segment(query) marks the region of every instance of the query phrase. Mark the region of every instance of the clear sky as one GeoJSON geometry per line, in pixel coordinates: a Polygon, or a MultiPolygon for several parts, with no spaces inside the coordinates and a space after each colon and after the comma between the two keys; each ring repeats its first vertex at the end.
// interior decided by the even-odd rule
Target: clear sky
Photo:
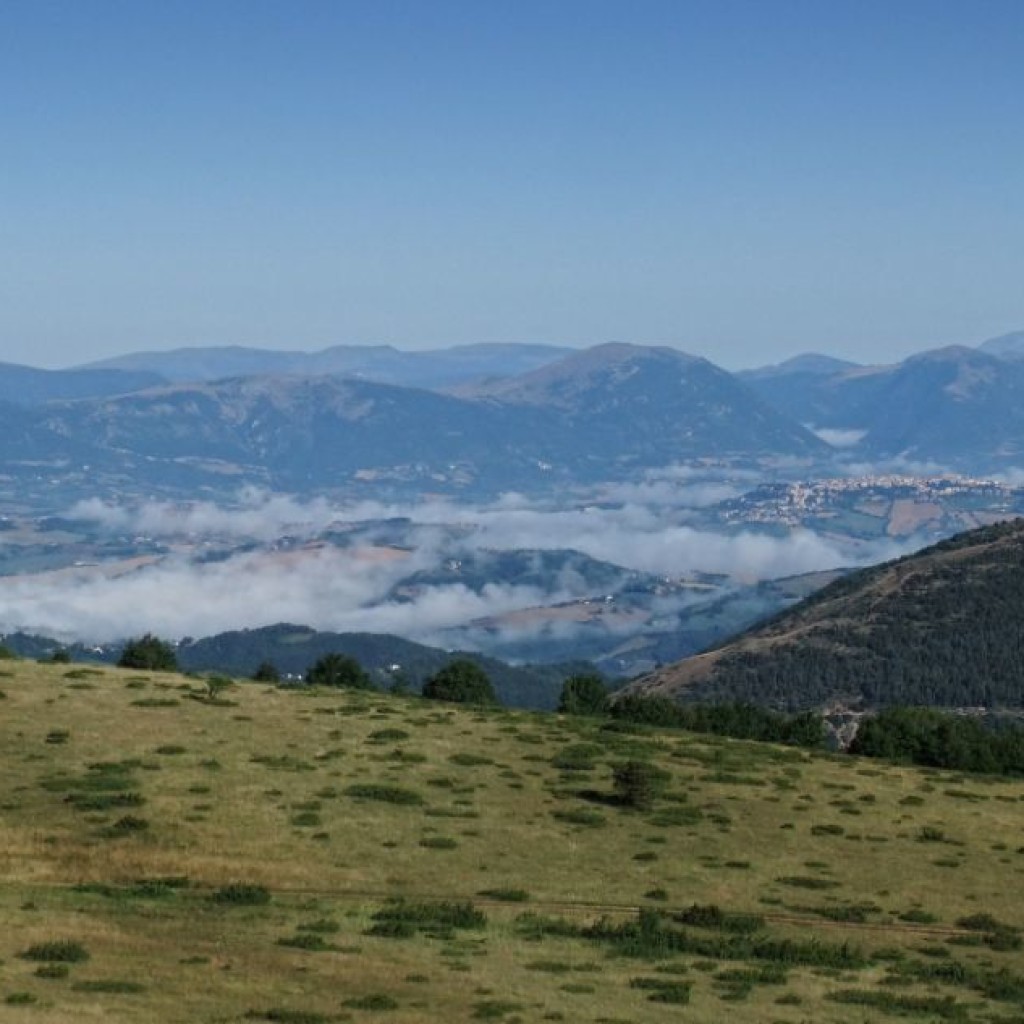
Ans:
{"type": "Polygon", "coordinates": [[[614,340],[677,345],[735,369],[814,349],[871,362],[1024,328],[1024,2],[1017,0],[66,0],[4,0],[0,5],[0,360],[59,367],[132,350],[215,344],[314,349],[333,344],[384,343],[420,348],[481,341],[540,341],[582,345],[614,340]]]}

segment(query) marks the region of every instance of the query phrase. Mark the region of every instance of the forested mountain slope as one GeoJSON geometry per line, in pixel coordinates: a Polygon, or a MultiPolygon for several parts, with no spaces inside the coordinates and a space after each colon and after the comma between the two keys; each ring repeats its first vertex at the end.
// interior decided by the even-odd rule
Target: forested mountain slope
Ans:
{"type": "Polygon", "coordinates": [[[715,650],[668,666],[633,683],[632,690],[670,695],[683,700],[729,698],[789,709],[818,707],[836,703],[861,704],[870,707],[903,704],[946,706],[1024,707],[1024,519],[963,533],[915,554],[845,576],[794,607],[715,650]]]}

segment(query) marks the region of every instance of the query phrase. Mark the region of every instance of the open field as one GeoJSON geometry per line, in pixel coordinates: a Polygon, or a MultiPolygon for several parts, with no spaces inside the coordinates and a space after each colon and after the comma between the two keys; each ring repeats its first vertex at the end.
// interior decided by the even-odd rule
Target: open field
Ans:
{"type": "Polygon", "coordinates": [[[631,732],[605,722],[496,710],[480,711],[373,693],[279,689],[240,683],[211,700],[201,679],[64,665],[0,661],[0,1020],[149,1022],[502,1021],[855,1021],[894,1019],[1010,1022],[1024,1020],[1023,785],[679,733],[631,732]],[[666,791],[647,810],[625,806],[614,796],[611,768],[626,759],[650,760],[671,774],[666,791]]]}

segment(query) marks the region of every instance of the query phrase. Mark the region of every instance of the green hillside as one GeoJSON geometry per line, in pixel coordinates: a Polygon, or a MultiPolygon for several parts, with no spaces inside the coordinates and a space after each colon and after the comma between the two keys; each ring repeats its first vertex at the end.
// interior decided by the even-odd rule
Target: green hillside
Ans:
{"type": "Polygon", "coordinates": [[[1023,910],[1013,899],[1024,865],[1020,836],[1021,785],[678,733],[631,730],[620,723],[497,710],[478,710],[366,692],[286,690],[241,683],[211,698],[200,679],[108,669],[8,661],[4,665],[0,761],[5,787],[0,823],[0,1021],[396,1021],[670,1021],[862,1021],[907,1014],[923,1020],[1014,1021],[1024,1008],[1023,910]],[[615,787],[613,769],[631,760],[655,766],[619,775],[660,782],[649,790],[615,787]]]}
{"type": "Polygon", "coordinates": [[[1024,708],[1024,617],[1024,518],[1008,522],[963,533],[907,557],[844,576],[788,610],[713,651],[665,667],[633,684],[637,690],[689,699],[740,699],[787,709],[820,707],[837,702],[877,707],[902,704],[949,707],[1024,708]]]}

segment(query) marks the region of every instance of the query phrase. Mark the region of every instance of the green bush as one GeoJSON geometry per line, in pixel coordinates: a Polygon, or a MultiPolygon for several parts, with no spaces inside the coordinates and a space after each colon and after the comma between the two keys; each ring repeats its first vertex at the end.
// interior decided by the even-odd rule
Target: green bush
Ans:
{"type": "Polygon", "coordinates": [[[374,690],[372,680],[357,660],[349,656],[337,653],[329,653],[318,659],[306,672],[305,681],[310,685],[365,690],[374,690]]]}
{"type": "Polygon", "coordinates": [[[136,994],[145,991],[145,986],[140,983],[117,979],[96,979],[77,982],[72,986],[73,990],[94,993],[125,994],[136,994]]]}
{"type": "Polygon", "coordinates": [[[397,1001],[387,994],[375,993],[364,996],[353,998],[345,1001],[343,1005],[347,1008],[371,1011],[387,1011],[397,1009],[399,1005],[397,1001]]]}
{"type": "Polygon", "coordinates": [[[398,786],[379,784],[354,784],[345,790],[346,795],[355,799],[364,800],[372,800],[406,806],[417,806],[425,803],[421,795],[415,792],[398,786]]]}
{"type": "Polygon", "coordinates": [[[51,963],[74,963],[83,962],[89,959],[89,953],[81,943],[73,940],[54,940],[33,944],[20,954],[22,958],[27,960],[51,963]]]}
{"type": "Polygon", "coordinates": [[[146,819],[131,815],[124,815],[116,821],[106,830],[106,834],[112,837],[121,837],[141,833],[149,829],[149,823],[146,819]]]}
{"type": "Polygon", "coordinates": [[[557,709],[561,713],[598,716],[606,714],[609,707],[609,697],[608,690],[602,678],[596,674],[579,674],[570,676],[563,683],[557,709]]]}
{"type": "Polygon", "coordinates": [[[458,659],[446,665],[428,679],[424,685],[422,693],[428,699],[479,705],[493,705],[498,702],[493,687],[487,674],[479,665],[467,659],[458,659]]]}
{"type": "Polygon", "coordinates": [[[230,883],[215,890],[210,897],[211,902],[229,906],[258,906],[268,904],[271,900],[271,893],[265,886],[251,883],[230,883]]]}
{"type": "Polygon", "coordinates": [[[412,902],[399,899],[391,902],[373,915],[374,925],[367,934],[389,937],[410,937],[418,931],[431,935],[444,935],[455,930],[478,930],[486,926],[486,916],[471,903],[439,902],[412,902]]]}
{"type": "Polygon", "coordinates": [[[622,805],[638,809],[649,809],[666,786],[670,777],[668,773],[649,762],[638,760],[630,760],[615,766],[613,770],[613,781],[615,796],[622,805]]]}
{"type": "Polygon", "coordinates": [[[68,977],[70,970],[66,963],[42,963],[34,972],[35,976],[47,979],[62,979],[68,977]]]}
{"type": "Polygon", "coordinates": [[[523,889],[499,887],[480,891],[478,895],[485,898],[505,902],[527,902],[530,898],[529,892],[523,889]]]}
{"type": "Polygon", "coordinates": [[[141,670],[178,672],[177,660],[173,647],[167,642],[147,633],[143,637],[126,641],[117,665],[120,667],[141,670]]]}
{"type": "Polygon", "coordinates": [[[256,682],[276,683],[280,682],[280,672],[274,663],[269,660],[263,660],[253,673],[251,678],[256,682]]]}

